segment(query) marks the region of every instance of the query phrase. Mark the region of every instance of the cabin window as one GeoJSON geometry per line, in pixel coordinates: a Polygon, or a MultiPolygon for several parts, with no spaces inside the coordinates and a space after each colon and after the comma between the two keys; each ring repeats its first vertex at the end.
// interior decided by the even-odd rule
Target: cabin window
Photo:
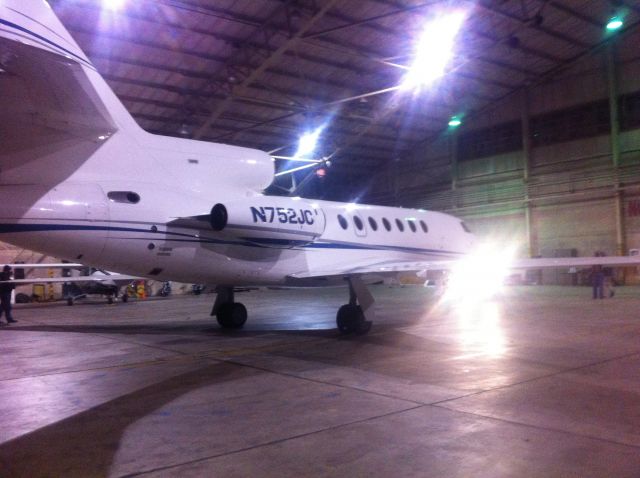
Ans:
{"type": "Polygon", "coordinates": [[[465,232],[470,233],[472,232],[467,225],[463,222],[460,223],[465,232]]]}
{"type": "Polygon", "coordinates": [[[370,226],[373,231],[377,231],[378,225],[375,219],[371,217],[368,217],[368,221],[370,226]]]}
{"type": "Polygon", "coordinates": [[[355,225],[358,230],[363,230],[364,226],[363,222],[362,221],[359,216],[354,216],[353,219],[355,225]]]}
{"type": "Polygon", "coordinates": [[[130,191],[111,191],[106,194],[110,200],[114,202],[136,204],[141,200],[140,195],[134,192],[130,191]]]}
{"type": "Polygon", "coordinates": [[[417,228],[414,221],[412,220],[407,220],[409,227],[411,230],[411,231],[415,233],[417,230],[417,228]]]}
{"type": "Polygon", "coordinates": [[[341,215],[338,215],[338,221],[342,229],[346,230],[348,227],[348,223],[346,219],[341,215]]]}
{"type": "Polygon", "coordinates": [[[404,226],[401,220],[399,219],[394,220],[396,221],[397,228],[402,232],[404,231],[404,226]]]}
{"type": "Polygon", "coordinates": [[[389,231],[391,230],[391,225],[389,221],[385,218],[384,219],[383,217],[382,222],[386,230],[389,231]]]}
{"type": "Polygon", "coordinates": [[[426,223],[422,220],[420,220],[420,225],[423,231],[423,232],[427,233],[428,232],[428,228],[426,223]]]}

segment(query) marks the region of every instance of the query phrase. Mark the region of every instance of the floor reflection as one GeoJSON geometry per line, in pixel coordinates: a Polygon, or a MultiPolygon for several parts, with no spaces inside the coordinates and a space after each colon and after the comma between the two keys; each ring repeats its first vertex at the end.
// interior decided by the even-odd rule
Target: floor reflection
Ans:
{"type": "Polygon", "coordinates": [[[494,358],[500,358],[506,352],[506,341],[503,327],[501,306],[493,300],[474,303],[464,303],[454,307],[452,311],[455,317],[457,338],[466,357],[470,355],[482,355],[494,358]]]}

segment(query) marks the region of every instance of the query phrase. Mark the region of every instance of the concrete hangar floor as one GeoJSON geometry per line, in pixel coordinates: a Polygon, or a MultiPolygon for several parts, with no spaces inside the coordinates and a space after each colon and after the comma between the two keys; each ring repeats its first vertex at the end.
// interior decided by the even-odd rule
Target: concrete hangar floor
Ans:
{"type": "Polygon", "coordinates": [[[433,291],[418,287],[392,288],[374,286],[379,318],[368,336],[344,338],[335,330],[333,316],[347,294],[344,290],[254,291],[237,296],[253,314],[242,332],[223,333],[208,316],[213,295],[119,304],[17,306],[18,325],[0,328],[0,476],[30,476],[209,476],[232,477],[265,476],[380,476],[423,477],[640,476],[640,289],[619,289],[615,299],[592,301],[587,288],[511,287],[497,299],[471,307],[439,305],[433,291]]]}

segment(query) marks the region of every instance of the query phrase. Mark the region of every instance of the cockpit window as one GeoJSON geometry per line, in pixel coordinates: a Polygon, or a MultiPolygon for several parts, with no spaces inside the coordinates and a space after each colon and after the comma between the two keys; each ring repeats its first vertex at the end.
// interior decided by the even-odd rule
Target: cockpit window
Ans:
{"type": "Polygon", "coordinates": [[[469,228],[465,223],[466,222],[462,222],[460,223],[465,232],[470,233],[472,232],[469,228]]]}

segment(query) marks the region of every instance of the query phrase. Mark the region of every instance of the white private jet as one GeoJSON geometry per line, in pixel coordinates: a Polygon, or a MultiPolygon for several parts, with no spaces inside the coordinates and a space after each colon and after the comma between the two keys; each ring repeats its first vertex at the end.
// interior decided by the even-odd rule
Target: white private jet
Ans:
{"type": "MultiPolygon", "coordinates": [[[[261,151],[232,146],[152,135],[141,129],[111,90],[44,0],[0,0],[0,235],[2,241],[99,268],[156,279],[217,285],[217,295],[212,313],[223,328],[241,328],[247,319],[246,307],[234,301],[234,286],[319,286],[348,284],[350,300],[337,311],[337,328],[346,333],[368,330],[373,313],[373,299],[365,284],[372,278],[394,273],[449,268],[470,251],[475,239],[459,218],[436,212],[262,195],[274,177],[273,158],[261,151]]],[[[570,267],[595,264],[620,265],[638,264],[638,257],[519,260],[516,267],[570,267]]]]}

